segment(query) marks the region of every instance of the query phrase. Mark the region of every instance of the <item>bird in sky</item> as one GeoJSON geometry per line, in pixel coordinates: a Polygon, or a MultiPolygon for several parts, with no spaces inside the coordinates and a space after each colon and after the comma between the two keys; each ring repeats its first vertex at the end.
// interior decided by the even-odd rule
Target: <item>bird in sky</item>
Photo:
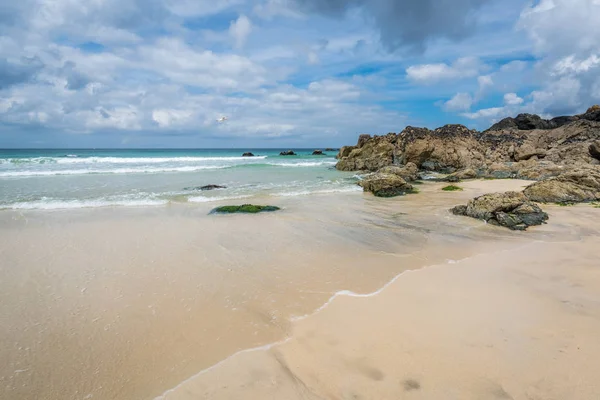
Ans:
{"type": "Polygon", "coordinates": [[[229,119],[225,116],[218,118],[216,121],[220,123],[223,122],[224,122],[229,119]]]}

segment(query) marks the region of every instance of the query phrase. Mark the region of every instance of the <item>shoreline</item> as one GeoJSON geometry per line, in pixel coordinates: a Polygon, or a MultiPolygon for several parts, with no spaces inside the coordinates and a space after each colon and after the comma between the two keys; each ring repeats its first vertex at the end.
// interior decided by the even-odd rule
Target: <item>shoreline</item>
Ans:
{"type": "MultiPolygon", "coordinates": [[[[306,381],[311,379],[316,386],[329,386],[312,372],[309,365],[316,367],[319,363],[305,364],[302,377],[295,369],[294,357],[302,359],[305,352],[286,352],[284,348],[290,346],[302,347],[305,343],[301,341],[319,337],[323,331],[319,330],[343,332],[339,318],[346,322],[362,318],[356,316],[348,303],[360,304],[356,302],[367,301],[394,292],[398,295],[398,286],[407,286],[403,279],[411,280],[415,277],[422,282],[423,276],[448,275],[454,270],[469,267],[473,273],[473,265],[484,259],[492,264],[502,255],[511,256],[520,253],[530,253],[532,249],[540,247],[549,250],[558,245],[568,248],[587,244],[597,246],[600,240],[594,240],[594,234],[590,233],[588,237],[568,241],[545,241],[533,239],[510,248],[504,249],[489,253],[478,253],[459,260],[451,260],[447,263],[431,265],[416,269],[403,271],[373,293],[361,294],[344,291],[337,292],[325,303],[311,314],[293,320],[292,334],[284,339],[264,346],[243,350],[192,376],[154,399],[157,400],[182,400],[202,398],[234,398],[242,394],[249,399],[260,399],[267,395],[281,395],[282,391],[290,395],[289,399],[322,398],[329,398],[326,393],[332,391],[320,392],[306,381]],[[261,369],[267,358],[277,360],[273,365],[267,365],[262,381],[250,384],[247,374],[249,367],[261,369]],[[281,368],[285,376],[289,374],[293,377],[292,382],[280,382],[281,368]],[[299,390],[294,380],[301,383],[303,390],[299,390]],[[309,325],[311,329],[301,329],[303,324],[309,325]],[[276,386],[269,384],[270,380],[279,382],[276,386]],[[219,382],[216,386],[211,383],[215,378],[219,382]],[[309,336],[301,336],[308,330],[309,336]],[[217,376],[206,376],[212,373],[217,376]]],[[[575,399],[587,399],[589,394],[600,392],[600,384],[582,393],[564,392],[565,388],[552,388],[569,394],[575,399]]],[[[492,394],[499,398],[521,398],[508,393],[503,385],[492,386],[492,394]]],[[[373,345],[374,341],[364,335],[354,335],[353,348],[365,346],[365,342],[373,345]]],[[[421,384],[408,378],[405,382],[405,391],[422,390],[421,384]]],[[[365,372],[373,382],[383,381],[383,376],[376,368],[365,372]]],[[[369,385],[369,391],[356,392],[353,398],[373,398],[374,385],[369,385]]],[[[588,337],[587,344],[592,346],[596,355],[600,355],[600,346],[593,346],[594,338],[588,337]]],[[[479,395],[465,391],[460,398],[476,399],[479,395]]],[[[600,373],[592,373],[588,375],[588,383],[594,382],[593,376],[600,377],[600,373]]],[[[323,360],[332,355],[322,348],[325,353],[317,356],[323,360]]],[[[498,269],[497,265],[476,267],[480,269],[498,269]]],[[[600,288],[600,279],[596,279],[594,288],[600,288]]],[[[593,312],[600,317],[600,305],[593,312]]],[[[592,322],[600,328],[600,318],[592,322]]],[[[371,315],[378,314],[376,310],[370,309],[371,315]]],[[[336,371],[330,369],[330,374],[336,375],[336,371]]],[[[310,352],[307,345],[304,351],[310,352]]],[[[592,354],[589,359],[596,359],[592,354]]],[[[336,393],[342,392],[337,388],[336,393]]],[[[385,396],[377,398],[391,398],[385,396]]]]}
{"type": "MultiPolygon", "coordinates": [[[[342,290],[335,293],[322,305],[312,312],[301,316],[291,318],[290,322],[294,324],[314,317],[328,308],[336,299],[345,297],[361,299],[371,298],[381,294],[390,287],[394,285],[396,281],[409,274],[423,272],[430,269],[445,268],[455,264],[459,264],[474,257],[485,255],[490,255],[512,251],[529,246],[536,242],[530,242],[514,248],[500,250],[494,253],[480,254],[472,255],[460,260],[450,260],[444,264],[435,264],[424,266],[419,268],[406,270],[401,272],[380,288],[370,293],[358,293],[347,290],[342,290]]],[[[166,391],[162,394],[154,398],[154,400],[167,400],[169,395],[174,393],[196,379],[220,367],[236,358],[244,354],[256,352],[267,351],[282,345],[294,339],[294,336],[289,336],[280,340],[260,346],[241,350],[214,364],[192,376],[186,379],[176,386],[166,391]]]]}

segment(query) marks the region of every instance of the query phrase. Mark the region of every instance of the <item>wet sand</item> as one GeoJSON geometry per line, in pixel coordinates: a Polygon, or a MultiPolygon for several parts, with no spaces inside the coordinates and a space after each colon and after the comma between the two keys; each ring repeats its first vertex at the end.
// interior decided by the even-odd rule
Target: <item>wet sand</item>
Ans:
{"type": "MultiPolygon", "coordinates": [[[[567,274],[570,261],[555,261],[574,254],[570,247],[598,233],[589,223],[600,211],[585,206],[552,209],[550,224],[522,234],[448,214],[447,209],[476,195],[497,190],[517,189],[525,183],[516,181],[483,181],[464,184],[465,192],[442,193],[440,184],[424,184],[417,195],[381,200],[358,192],[277,200],[283,212],[266,215],[208,216],[207,211],[216,204],[137,209],[105,209],[51,212],[0,212],[0,319],[0,358],[7,361],[0,366],[0,398],[23,399],[150,399],[168,391],[164,398],[401,398],[407,393],[440,398],[425,390],[425,370],[432,369],[428,390],[443,390],[434,377],[441,374],[444,355],[457,362],[465,342],[480,343],[469,351],[478,354],[481,340],[501,349],[499,336],[479,338],[493,326],[515,325],[509,309],[530,300],[524,293],[492,301],[494,288],[503,293],[505,284],[513,288],[503,261],[536,246],[550,246],[555,257],[543,248],[547,262],[567,274]],[[297,321],[296,317],[311,314],[341,289],[366,294],[375,292],[401,272],[426,268],[403,275],[376,297],[360,298],[339,296],[318,313],[297,321]],[[289,340],[266,351],[236,352],[284,340],[289,340]],[[500,312],[482,312],[489,300],[500,312]]],[[[526,268],[515,262],[510,267],[524,275],[538,273],[548,281],[545,268],[526,268]]],[[[589,261],[590,254],[581,251],[581,266],[589,261]]],[[[557,335],[548,320],[547,334],[557,335]]],[[[467,367],[453,371],[470,375],[467,367]]],[[[530,317],[516,318],[523,325],[530,317]]]]}

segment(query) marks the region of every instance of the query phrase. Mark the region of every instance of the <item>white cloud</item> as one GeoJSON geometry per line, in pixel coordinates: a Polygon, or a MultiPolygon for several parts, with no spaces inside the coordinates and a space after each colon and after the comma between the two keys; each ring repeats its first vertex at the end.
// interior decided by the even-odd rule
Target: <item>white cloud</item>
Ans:
{"type": "Polygon", "coordinates": [[[230,26],[229,31],[230,36],[234,39],[235,47],[237,48],[241,48],[245,45],[246,41],[252,30],[252,24],[248,17],[241,15],[236,21],[232,22],[230,26]]]}
{"type": "Polygon", "coordinates": [[[471,95],[467,93],[457,93],[453,98],[444,103],[443,108],[446,111],[466,111],[470,109],[473,103],[473,99],[471,95]]]}
{"type": "Polygon", "coordinates": [[[444,81],[454,80],[477,76],[483,66],[478,58],[472,57],[465,57],[457,60],[451,65],[443,63],[435,64],[426,64],[411,66],[406,71],[408,78],[415,82],[423,84],[433,84],[444,81]]]}
{"type": "Polygon", "coordinates": [[[179,125],[179,126],[183,125],[191,119],[193,115],[193,112],[189,110],[165,109],[160,109],[152,111],[152,119],[162,128],[166,128],[175,126],[179,125]]]}
{"type": "Polygon", "coordinates": [[[519,105],[521,104],[525,101],[515,93],[508,93],[504,95],[504,103],[507,105],[519,105]]]}

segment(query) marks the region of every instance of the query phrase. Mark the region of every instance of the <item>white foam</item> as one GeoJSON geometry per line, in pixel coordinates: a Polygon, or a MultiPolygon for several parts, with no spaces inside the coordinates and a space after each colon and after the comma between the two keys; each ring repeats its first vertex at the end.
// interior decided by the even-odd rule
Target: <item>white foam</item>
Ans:
{"type": "Polygon", "coordinates": [[[286,192],[282,192],[273,194],[273,196],[287,197],[291,197],[307,195],[316,194],[342,193],[362,191],[362,188],[355,186],[347,186],[349,187],[334,188],[330,189],[312,190],[307,190],[286,192]]]}
{"type": "Polygon", "coordinates": [[[200,196],[196,196],[188,198],[188,202],[198,203],[213,202],[215,201],[230,200],[249,198],[253,196],[250,195],[241,195],[237,196],[228,196],[216,197],[200,196]]]}
{"type": "Polygon", "coordinates": [[[5,177],[30,177],[49,176],[72,175],[105,174],[128,174],[180,172],[192,172],[202,170],[214,170],[228,168],[227,166],[222,166],[210,165],[208,166],[195,166],[175,167],[153,168],[127,168],[105,169],[89,169],[61,170],[57,169],[53,170],[12,171],[4,172],[0,172],[0,178],[5,177]]]}
{"type": "Polygon", "coordinates": [[[17,203],[0,205],[0,209],[25,210],[49,210],[68,209],[91,208],[117,206],[136,206],[140,207],[145,206],[158,206],[167,204],[168,200],[148,199],[116,200],[104,199],[96,199],[94,200],[44,200],[29,202],[21,202],[17,203]]]}
{"type": "Polygon", "coordinates": [[[330,161],[308,162],[304,162],[300,161],[296,163],[283,162],[277,163],[278,162],[266,163],[269,165],[287,167],[307,167],[328,166],[332,166],[336,164],[336,162],[334,161],[330,161]]]}
{"type": "Polygon", "coordinates": [[[48,163],[65,164],[100,164],[104,163],[117,164],[150,164],[174,162],[186,163],[195,162],[193,163],[216,161],[248,161],[267,158],[267,156],[243,157],[100,157],[96,156],[92,157],[82,157],[75,155],[68,155],[64,157],[48,157],[1,159],[0,164],[44,164],[48,163]]]}

